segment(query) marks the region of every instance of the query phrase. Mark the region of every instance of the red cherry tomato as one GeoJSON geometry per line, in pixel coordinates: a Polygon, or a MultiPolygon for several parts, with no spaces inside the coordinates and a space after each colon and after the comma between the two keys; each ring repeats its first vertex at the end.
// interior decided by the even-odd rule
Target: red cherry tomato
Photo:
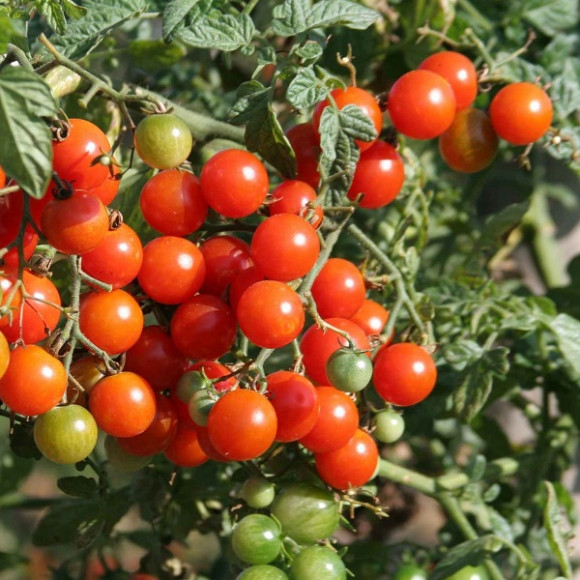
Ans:
{"type": "Polygon", "coordinates": [[[450,51],[443,51],[429,56],[419,65],[418,69],[423,70],[428,70],[442,76],[449,82],[454,93],[456,101],[456,110],[459,111],[471,106],[477,95],[478,83],[476,70],[471,60],[458,52],[450,51]]]}
{"type": "Polygon", "coordinates": [[[207,294],[200,294],[179,305],[171,320],[171,336],[179,351],[186,356],[193,359],[215,359],[225,354],[231,347],[235,339],[237,325],[233,314],[227,304],[215,296],[207,294]]]}
{"type": "Polygon", "coordinates": [[[209,414],[207,429],[209,440],[218,452],[230,460],[241,461],[253,459],[263,454],[274,441],[277,429],[277,419],[275,409],[265,396],[255,391],[244,389],[237,389],[228,392],[220,398],[212,408],[209,414]]]}
{"type": "Polygon", "coordinates": [[[231,461],[231,460],[218,452],[210,441],[207,427],[198,426],[194,424],[196,429],[198,438],[199,444],[204,453],[210,458],[215,461],[225,463],[231,461]]]}
{"type": "Polygon", "coordinates": [[[69,181],[77,191],[87,190],[100,186],[110,174],[109,167],[94,161],[110,151],[109,141],[101,129],[92,123],[82,119],[70,119],[70,130],[66,138],[62,141],[53,141],[53,169],[62,181],[69,181]]]}
{"type": "MultiPolygon", "coordinates": [[[[313,324],[304,334],[301,340],[300,347],[303,357],[303,362],[307,375],[314,381],[323,385],[330,384],[326,371],[326,363],[333,352],[348,345],[347,340],[332,330],[323,331],[317,326],[313,324]]],[[[326,322],[348,333],[352,339],[357,349],[364,350],[369,350],[369,342],[363,330],[355,323],[343,318],[328,318],[326,322]]]]}
{"type": "Polygon", "coordinates": [[[6,175],[2,168],[0,166],[0,188],[4,188],[6,184],[6,175]]]}
{"type": "Polygon", "coordinates": [[[299,180],[307,183],[316,189],[320,180],[320,175],[318,169],[318,159],[320,155],[320,142],[318,133],[311,123],[302,123],[294,126],[286,131],[286,136],[290,142],[295,153],[297,166],[296,177],[299,180]]]}
{"type": "Polygon", "coordinates": [[[357,324],[363,329],[367,336],[380,335],[387,322],[389,316],[389,312],[382,305],[375,301],[370,299],[365,299],[361,307],[349,319],[357,324]]]}
{"type": "MultiPolygon", "coordinates": [[[[15,242],[18,236],[23,217],[24,203],[24,193],[20,190],[6,195],[0,196],[0,249],[5,248],[15,242]]],[[[23,242],[23,247],[24,259],[28,260],[33,253],[38,242],[38,236],[29,224],[25,230],[23,242]]],[[[1,257],[5,264],[12,265],[18,265],[19,259],[18,248],[14,245],[1,257]]]]}
{"type": "Polygon", "coordinates": [[[8,367],[4,375],[0,380],[0,400],[16,413],[33,416],[44,414],[56,406],[66,391],[67,385],[66,371],[62,363],[39,346],[34,345],[18,346],[11,352],[8,367]]]}
{"type": "Polygon", "coordinates": [[[405,74],[396,81],[389,92],[388,99],[388,110],[393,124],[396,130],[405,135],[415,139],[430,139],[441,135],[452,124],[456,110],[456,102],[452,87],[446,79],[439,75],[428,70],[414,70],[405,74]]]}
{"type": "Polygon", "coordinates": [[[166,448],[164,452],[167,459],[173,463],[182,467],[196,467],[206,462],[209,458],[205,451],[201,447],[196,429],[190,426],[186,425],[180,423],[177,428],[177,432],[170,443],[166,448]]]}
{"type": "Polygon", "coordinates": [[[347,195],[349,199],[354,200],[361,196],[359,205],[364,208],[379,208],[391,203],[401,191],[405,177],[404,164],[402,159],[393,147],[382,141],[377,141],[372,147],[362,153],[356,167],[353,179],[347,195]]]}
{"type": "Polygon", "coordinates": [[[437,369],[431,356],[421,347],[413,343],[398,343],[393,345],[381,348],[374,358],[373,382],[377,392],[385,401],[398,406],[408,406],[416,404],[424,400],[431,392],[435,385],[437,377],[437,369]]]}
{"type": "Polygon", "coordinates": [[[319,412],[313,428],[299,440],[302,445],[311,451],[318,453],[333,451],[345,445],[354,434],[358,426],[359,418],[357,407],[351,398],[345,393],[330,386],[316,387],[319,405],[319,412]]]}
{"type": "Polygon", "coordinates": [[[295,441],[303,437],[312,430],[319,416],[319,409],[318,392],[309,380],[295,372],[282,370],[270,374],[266,377],[268,386],[266,394],[273,406],[277,416],[277,429],[275,441],[288,442],[295,441]]]}
{"type": "Polygon", "coordinates": [[[526,145],[535,141],[544,135],[551,125],[553,116],[553,107],[550,98],[543,89],[529,82],[519,82],[507,85],[498,92],[492,100],[489,111],[492,125],[496,133],[503,139],[515,145],[526,145]]]}
{"type": "Polygon", "coordinates": [[[95,188],[88,189],[87,192],[99,198],[105,206],[109,206],[117,196],[121,183],[120,172],[117,168],[113,166],[113,175],[109,174],[102,184],[95,188]]]}
{"type": "Polygon", "coordinates": [[[110,355],[116,355],[127,351],[137,342],[143,329],[144,318],[139,305],[132,295],[119,288],[109,293],[105,292],[90,292],[81,297],[79,320],[80,329],[89,340],[110,355]]]}
{"type": "Polygon", "coordinates": [[[236,385],[236,378],[230,375],[232,374],[232,370],[226,366],[216,361],[199,361],[187,367],[186,371],[202,371],[208,379],[216,379],[229,376],[227,379],[213,383],[213,387],[219,392],[224,392],[230,389],[236,385]]]}
{"type": "Polygon", "coordinates": [[[268,218],[260,224],[254,233],[251,244],[252,257],[256,265],[267,278],[282,281],[290,281],[303,276],[309,272],[317,260],[320,250],[320,242],[315,230],[304,218],[291,214],[278,214],[268,218]]]}
{"type": "Polygon", "coordinates": [[[236,313],[239,301],[245,290],[255,283],[264,280],[264,276],[257,267],[254,266],[240,272],[232,279],[228,293],[228,301],[233,312],[236,313]]]}
{"type": "Polygon", "coordinates": [[[84,272],[102,282],[109,284],[114,288],[120,288],[127,285],[137,277],[143,261],[143,248],[139,236],[130,226],[124,224],[113,230],[109,230],[102,241],[92,250],[83,254],[82,259],[82,268],[84,272]]]}
{"type": "Polygon", "coordinates": [[[352,438],[342,447],[333,451],[315,454],[315,466],[318,473],[324,482],[337,489],[343,490],[360,487],[368,482],[372,477],[376,469],[379,457],[377,446],[372,437],[365,431],[358,428],[352,438]]]}
{"type": "Polygon", "coordinates": [[[3,334],[0,331],[0,380],[4,375],[8,366],[10,358],[10,351],[8,342],[3,334]]]}
{"type": "Polygon", "coordinates": [[[242,294],[237,307],[237,320],[241,330],[251,342],[263,348],[279,348],[288,344],[298,336],[302,330],[305,320],[304,309],[299,295],[285,283],[272,280],[264,280],[255,283],[242,294]]]}
{"type": "Polygon", "coordinates": [[[140,207],[147,223],[156,230],[166,235],[181,236],[186,236],[198,230],[205,221],[208,209],[206,201],[201,192],[199,179],[190,173],[173,169],[163,171],[152,177],[143,187],[140,198],[140,207]]]}
{"type": "Polygon", "coordinates": [[[139,283],[144,291],[155,301],[164,304],[179,304],[196,294],[201,287],[205,277],[206,269],[203,255],[196,245],[184,238],[172,236],[162,236],[151,241],[143,249],[143,263],[138,276],[139,283]]]}
{"type": "MultiPolygon", "coordinates": [[[[339,88],[332,90],[330,94],[339,111],[348,105],[355,105],[362,109],[362,110],[372,122],[378,135],[382,128],[382,112],[374,96],[369,92],[359,88],[350,86],[343,89],[339,88]]],[[[313,114],[313,124],[316,130],[319,131],[320,119],[324,110],[330,103],[330,99],[326,99],[317,104],[313,114]]],[[[371,147],[376,140],[376,137],[370,141],[365,141],[357,140],[356,142],[362,152],[371,147]]]]}
{"type": "Polygon", "coordinates": [[[247,216],[255,212],[262,204],[268,191],[269,179],[265,167],[257,157],[247,151],[236,149],[229,149],[217,153],[205,164],[202,170],[200,179],[202,192],[209,206],[218,213],[228,218],[239,218],[247,216]]]}
{"type": "Polygon", "coordinates": [[[315,204],[317,197],[316,191],[307,183],[303,181],[293,180],[286,180],[274,189],[271,195],[274,201],[268,206],[270,216],[285,213],[295,214],[306,219],[316,229],[320,226],[323,220],[323,209],[318,205],[309,208],[308,204],[315,204]]]}

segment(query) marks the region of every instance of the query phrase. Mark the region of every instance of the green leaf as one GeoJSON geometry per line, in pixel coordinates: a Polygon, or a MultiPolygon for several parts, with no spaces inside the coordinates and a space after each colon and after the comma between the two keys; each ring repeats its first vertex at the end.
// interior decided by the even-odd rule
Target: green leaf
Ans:
{"type": "Polygon", "coordinates": [[[540,31],[549,36],[555,36],[561,31],[571,28],[577,25],[579,20],[579,5],[578,0],[538,0],[530,3],[536,7],[528,9],[523,13],[522,18],[528,21],[540,31]]]}
{"type": "Polygon", "coordinates": [[[57,484],[60,490],[70,496],[89,499],[95,495],[98,489],[97,483],[95,479],[83,476],[73,476],[69,477],[62,477],[57,480],[57,484]]]}
{"type": "Polygon", "coordinates": [[[28,563],[28,559],[24,556],[19,554],[13,553],[0,552],[0,573],[17,567],[22,566],[28,563]]]}
{"type": "Polygon", "coordinates": [[[80,6],[72,0],[62,0],[62,6],[66,15],[70,18],[76,20],[82,18],[87,12],[87,10],[84,6],[80,6]]]}
{"type": "Polygon", "coordinates": [[[50,27],[59,34],[64,34],[67,27],[67,23],[64,10],[59,0],[40,0],[36,2],[36,6],[40,14],[43,16],[50,27]]]}
{"type": "Polygon", "coordinates": [[[549,323],[548,327],[554,334],[561,353],[568,364],[573,374],[573,378],[577,380],[580,379],[580,321],[566,314],[559,314],[549,323]]]}
{"type": "Polygon", "coordinates": [[[312,29],[340,25],[348,28],[359,29],[366,29],[375,22],[378,17],[377,12],[360,4],[346,0],[323,0],[311,6],[309,0],[285,0],[282,6],[277,6],[274,10],[274,19],[271,26],[273,32],[280,36],[294,36],[312,29]]]}
{"type": "Polygon", "coordinates": [[[571,565],[569,560],[567,543],[560,525],[562,518],[559,505],[554,487],[551,482],[545,481],[547,496],[547,500],[544,509],[544,525],[547,532],[547,537],[553,552],[556,557],[564,575],[567,578],[572,578],[573,574],[571,565]]]}
{"type": "Polygon", "coordinates": [[[153,72],[169,68],[183,58],[186,54],[184,47],[179,43],[176,42],[168,44],[160,40],[134,40],[129,45],[129,53],[131,60],[131,64],[146,71],[153,72]]]}
{"type": "Polygon", "coordinates": [[[28,477],[34,466],[34,460],[20,457],[12,453],[11,450],[6,449],[0,458],[0,497],[6,494],[17,491],[24,480],[28,477]]]}
{"type": "Polygon", "coordinates": [[[243,83],[238,90],[237,101],[230,112],[232,124],[246,124],[245,141],[248,150],[259,154],[267,161],[281,172],[285,177],[294,177],[296,170],[295,155],[273,110],[271,101],[272,97],[272,89],[264,87],[260,82],[255,80],[243,83]]]}
{"type": "Polygon", "coordinates": [[[0,165],[8,175],[16,180],[22,189],[35,198],[44,196],[52,171],[52,144],[50,131],[43,117],[50,117],[56,114],[57,108],[48,85],[34,72],[22,68],[8,67],[0,72],[0,145],[0,165]]]}
{"type": "Polygon", "coordinates": [[[184,20],[188,13],[198,4],[199,0],[170,0],[166,5],[164,10],[163,17],[162,34],[166,42],[169,42],[173,40],[176,30],[184,25],[184,20]]]}
{"type": "Polygon", "coordinates": [[[556,117],[563,120],[580,109],[580,59],[565,59],[564,67],[562,73],[555,78],[549,91],[554,104],[554,109],[556,117]]]}
{"type": "Polygon", "coordinates": [[[303,109],[312,107],[320,101],[325,98],[328,93],[328,88],[318,78],[312,67],[301,68],[288,87],[286,97],[289,103],[296,109],[303,109]]]}
{"type": "Polygon", "coordinates": [[[489,217],[484,224],[478,245],[483,249],[494,249],[503,243],[502,238],[521,223],[523,217],[530,207],[530,200],[519,203],[513,204],[506,207],[499,212],[489,217]]]}

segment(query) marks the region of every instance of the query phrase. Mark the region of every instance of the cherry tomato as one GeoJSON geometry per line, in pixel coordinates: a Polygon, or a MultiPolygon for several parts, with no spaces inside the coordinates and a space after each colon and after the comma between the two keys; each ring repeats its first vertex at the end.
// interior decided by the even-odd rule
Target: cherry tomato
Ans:
{"type": "Polygon", "coordinates": [[[82,268],[86,274],[104,283],[111,284],[113,288],[120,288],[127,285],[137,277],[143,261],[143,248],[139,237],[135,231],[126,224],[122,224],[119,228],[107,231],[103,240],[92,250],[82,254],[82,268]]]}
{"type": "Polygon", "coordinates": [[[354,322],[363,329],[367,336],[380,335],[387,322],[390,313],[379,303],[371,299],[365,299],[361,307],[348,319],[354,322]]]}
{"type": "Polygon", "coordinates": [[[218,452],[210,440],[207,427],[196,425],[192,422],[197,433],[199,444],[202,450],[206,453],[208,457],[215,461],[224,463],[232,461],[227,457],[218,452]]]}
{"type": "Polygon", "coordinates": [[[372,477],[376,469],[379,457],[377,445],[372,437],[365,431],[358,428],[353,437],[343,446],[336,450],[322,453],[315,453],[315,465],[318,473],[324,482],[333,487],[342,490],[346,490],[352,487],[359,487],[367,483],[372,477]]]}
{"type": "Polygon", "coordinates": [[[122,473],[133,473],[142,469],[150,463],[152,458],[149,456],[137,456],[127,452],[119,444],[117,438],[111,435],[106,435],[104,445],[105,450],[109,464],[116,470],[122,473]]]}
{"type": "Polygon", "coordinates": [[[226,353],[234,343],[237,326],[234,316],[227,304],[215,296],[208,294],[199,294],[180,305],[175,312],[171,320],[170,327],[171,336],[179,351],[184,355],[195,360],[218,358],[226,353]]]}
{"type": "Polygon", "coordinates": [[[88,394],[98,381],[104,377],[105,368],[103,363],[98,358],[91,355],[86,355],[72,362],[69,373],[83,388],[88,394]]]}
{"type": "Polygon", "coordinates": [[[178,166],[186,160],[190,153],[193,145],[193,140],[191,132],[186,124],[182,119],[171,113],[153,114],[146,117],[139,122],[134,134],[134,146],[139,157],[149,166],[159,169],[171,169],[178,166]]]}
{"type": "Polygon", "coordinates": [[[195,244],[184,238],[173,236],[162,236],[147,243],[143,250],[143,263],[138,275],[139,283],[148,296],[157,302],[164,304],[179,304],[194,296],[201,287],[205,277],[206,269],[203,255],[195,244]]]}
{"type": "Polygon", "coordinates": [[[247,216],[255,212],[261,205],[265,199],[269,185],[269,179],[265,167],[257,157],[247,151],[236,149],[229,149],[217,153],[204,165],[201,174],[201,190],[209,206],[218,213],[229,218],[239,218],[247,216]]]}
{"type": "Polygon", "coordinates": [[[404,432],[405,424],[402,414],[392,409],[385,409],[375,414],[373,421],[373,426],[374,428],[372,432],[376,440],[385,443],[393,443],[400,439],[404,432]]]}
{"type": "Polygon", "coordinates": [[[353,179],[347,195],[350,200],[355,201],[361,194],[362,196],[359,202],[360,207],[367,208],[380,208],[392,202],[401,191],[405,177],[404,164],[402,159],[392,146],[382,141],[377,141],[372,147],[362,153],[356,167],[353,179]]]}
{"type": "Polygon", "coordinates": [[[67,385],[67,378],[65,369],[62,363],[39,346],[33,345],[19,346],[11,351],[9,365],[4,375],[0,380],[0,399],[13,411],[22,415],[40,415],[47,412],[56,406],[66,391],[67,385]]]}
{"type": "Polygon", "coordinates": [[[431,356],[421,347],[413,343],[400,343],[381,348],[373,361],[374,367],[373,380],[376,391],[385,401],[398,406],[408,406],[416,404],[425,399],[431,392],[435,385],[437,377],[437,369],[431,356]]]}
{"type": "Polygon", "coordinates": [[[298,336],[302,330],[305,320],[304,309],[299,295],[285,283],[272,280],[264,280],[255,283],[246,290],[240,298],[236,312],[237,320],[241,330],[251,342],[263,348],[279,348],[288,344],[298,336]]]}
{"type": "Polygon", "coordinates": [[[275,495],[275,488],[274,484],[264,477],[260,476],[252,476],[244,481],[239,494],[242,499],[251,507],[255,509],[261,509],[269,506],[273,502],[275,495]]]}
{"type": "Polygon", "coordinates": [[[176,435],[178,424],[178,420],[177,413],[171,401],[166,397],[158,393],[155,397],[155,414],[152,423],[140,434],[130,437],[119,437],[118,442],[121,447],[130,453],[140,456],[150,456],[161,452],[166,449],[176,435]]]}
{"type": "Polygon", "coordinates": [[[235,525],[232,535],[232,548],[237,557],[244,562],[251,564],[267,564],[273,561],[279,554],[282,548],[282,538],[279,524],[272,518],[266,515],[260,514],[251,514],[243,518],[235,525]]]}
{"type": "Polygon", "coordinates": [[[0,332],[0,380],[7,370],[10,358],[10,351],[8,342],[5,337],[3,333],[0,332]]]}
{"type": "Polygon", "coordinates": [[[300,551],[293,559],[290,570],[290,576],[291,580],[347,580],[347,575],[346,568],[341,558],[335,551],[323,546],[310,546],[300,551]]]}
{"type": "Polygon", "coordinates": [[[66,138],[62,141],[53,141],[53,169],[58,175],[61,180],[69,182],[76,191],[84,191],[98,187],[105,181],[110,174],[109,168],[95,160],[110,151],[110,145],[107,137],[100,128],[88,121],[81,119],[69,119],[70,129],[66,138]]]}
{"type": "MultiPolygon", "coordinates": [[[[382,128],[382,112],[374,96],[369,92],[353,86],[344,88],[337,88],[331,91],[330,95],[339,111],[348,105],[355,105],[361,109],[372,122],[375,128],[377,137],[382,128]]],[[[330,99],[325,99],[317,104],[313,114],[313,124],[317,132],[319,129],[320,119],[324,110],[330,103],[330,99]]],[[[371,147],[376,140],[376,137],[369,141],[356,140],[356,142],[362,152],[371,147]]]]}
{"type": "Polygon", "coordinates": [[[232,376],[232,370],[226,366],[216,361],[199,361],[186,368],[189,370],[203,372],[208,379],[218,379],[224,377],[230,377],[223,380],[213,382],[213,388],[219,392],[224,392],[235,386],[237,382],[235,376],[232,376]]]}
{"type": "MultiPolygon", "coordinates": [[[[46,338],[56,327],[59,321],[61,313],[61,299],[58,290],[49,278],[40,277],[24,269],[22,281],[27,297],[22,305],[22,289],[17,290],[18,298],[11,305],[19,305],[18,309],[13,312],[11,324],[4,324],[1,329],[9,343],[20,339],[26,344],[36,343],[46,338]]],[[[9,292],[17,277],[17,268],[10,268],[5,270],[7,279],[11,282],[9,287],[6,283],[4,290],[9,292]]]]}
{"type": "Polygon", "coordinates": [[[388,99],[388,110],[395,129],[406,136],[416,139],[430,139],[438,136],[448,129],[453,121],[456,110],[456,102],[452,87],[447,80],[438,74],[427,70],[414,70],[405,74],[396,81],[389,92],[388,99]]]}
{"type": "Polygon", "coordinates": [[[196,467],[206,462],[209,458],[200,445],[198,434],[195,428],[179,422],[176,433],[164,452],[167,459],[176,465],[183,467],[196,467]]]}
{"type": "Polygon", "coordinates": [[[312,286],[311,291],[316,304],[319,315],[323,318],[337,317],[342,318],[348,318],[356,313],[363,303],[366,295],[365,282],[358,268],[347,260],[340,258],[330,258],[321,269],[312,286]]]}
{"type": "Polygon", "coordinates": [[[456,171],[464,173],[471,173],[479,171],[490,165],[496,155],[498,147],[498,138],[487,115],[478,109],[468,108],[457,113],[451,127],[439,137],[439,152],[448,166],[456,171]]]}
{"type": "Polygon", "coordinates": [[[266,377],[268,387],[266,393],[275,410],[277,417],[277,429],[275,440],[282,442],[296,441],[311,431],[317,421],[319,414],[318,392],[309,380],[296,372],[281,370],[270,374],[266,377]]]}
{"type": "Polygon", "coordinates": [[[154,392],[147,381],[135,373],[125,371],[117,374],[105,377],[94,386],[89,396],[89,409],[100,429],[105,432],[116,437],[132,437],[144,432],[153,422],[156,412],[156,401],[154,392]]]}
{"type": "Polygon", "coordinates": [[[238,304],[241,297],[246,290],[255,283],[264,280],[264,276],[260,270],[257,267],[253,266],[240,272],[232,279],[228,293],[228,301],[234,313],[236,313],[238,304]]]}
{"type": "Polygon", "coordinates": [[[188,370],[181,375],[175,386],[174,393],[181,402],[188,405],[194,394],[200,390],[211,388],[211,382],[200,371],[188,370]]]}
{"type": "Polygon", "coordinates": [[[308,483],[296,483],[285,487],[276,497],[271,507],[271,513],[280,524],[284,533],[298,543],[304,545],[313,544],[330,537],[338,527],[340,515],[339,505],[332,493],[327,490],[308,483]]]}
{"type": "Polygon", "coordinates": [[[243,571],[237,576],[235,580],[288,580],[288,576],[280,569],[270,565],[256,565],[248,568],[243,571]]]}
{"type": "Polygon", "coordinates": [[[551,126],[553,115],[553,107],[550,98],[543,89],[529,82],[520,82],[510,84],[502,88],[493,98],[489,110],[492,126],[498,136],[514,145],[526,145],[535,141],[543,136],[551,126]]]}
{"type": "Polygon", "coordinates": [[[294,126],[286,131],[286,136],[290,142],[295,153],[297,166],[296,177],[299,180],[307,183],[316,189],[320,180],[320,175],[318,169],[318,161],[320,154],[320,147],[319,136],[316,130],[311,123],[302,123],[294,126]]]}
{"type": "Polygon", "coordinates": [[[196,391],[191,397],[187,404],[189,413],[194,423],[200,426],[206,427],[208,423],[208,418],[211,410],[219,398],[218,392],[211,388],[203,388],[196,391]]]}
{"type": "Polygon", "coordinates": [[[90,455],[96,445],[98,436],[98,428],[92,415],[82,406],[72,404],[53,408],[37,418],[34,424],[33,432],[36,445],[44,457],[55,463],[64,464],[73,464],[83,460],[90,455]]]}
{"type": "MultiPolygon", "coordinates": [[[[24,205],[24,193],[20,190],[6,195],[0,196],[0,248],[5,248],[15,242],[18,236],[23,217],[24,205]]],[[[27,225],[24,233],[23,244],[24,259],[28,260],[33,253],[38,242],[38,236],[30,225],[27,225]]],[[[13,246],[3,255],[2,259],[6,265],[18,265],[19,261],[18,247],[13,246]]]]}
{"type": "Polygon", "coordinates": [[[277,428],[277,419],[275,409],[265,396],[255,391],[244,389],[230,390],[215,404],[210,412],[207,429],[210,442],[220,454],[231,460],[240,461],[253,459],[263,454],[274,441],[277,428]]]}
{"type": "Polygon", "coordinates": [[[6,183],[6,175],[1,166],[0,169],[0,189],[5,187],[6,183]]]}
{"type": "Polygon", "coordinates": [[[477,95],[478,83],[476,70],[471,60],[458,52],[450,51],[443,51],[429,56],[419,65],[418,69],[423,70],[428,70],[442,76],[449,82],[454,93],[456,101],[456,110],[459,111],[471,106],[477,95]]]}
{"type": "Polygon", "coordinates": [[[309,272],[317,260],[320,250],[320,242],[315,230],[304,218],[291,214],[278,214],[268,218],[260,224],[254,233],[251,243],[251,249],[252,257],[256,265],[266,278],[287,282],[301,277],[309,272]]]}
{"type": "Polygon", "coordinates": [[[186,236],[198,230],[205,221],[208,209],[206,201],[201,192],[199,179],[190,173],[174,169],[163,171],[152,177],[143,187],[140,198],[140,208],[148,224],[158,231],[166,235],[181,236],[186,236]]]}
{"type": "Polygon", "coordinates": [[[22,293],[14,283],[17,277],[17,269],[10,268],[3,268],[0,274],[0,290],[1,294],[0,305],[4,313],[0,317],[0,328],[7,326],[17,313],[22,301],[22,293]]]}
{"type": "Polygon", "coordinates": [[[109,218],[106,208],[98,198],[88,193],[78,193],[66,199],[53,199],[42,209],[41,220],[42,230],[49,243],[59,251],[65,254],[83,254],[95,249],[103,240],[109,230],[109,218]]]}
{"type": "Polygon", "coordinates": [[[233,236],[225,235],[210,237],[199,246],[203,255],[206,266],[206,273],[204,282],[202,286],[201,292],[222,296],[228,286],[239,273],[255,265],[251,257],[250,247],[246,242],[233,236]]]}
{"type": "MultiPolygon", "coordinates": [[[[323,385],[329,385],[330,382],[326,373],[326,364],[332,353],[340,348],[348,345],[346,339],[330,329],[325,332],[317,326],[313,325],[307,329],[302,338],[300,344],[301,351],[303,355],[303,362],[307,375],[314,381],[323,385]]],[[[339,318],[329,318],[325,322],[348,333],[357,349],[366,350],[370,349],[368,340],[363,330],[356,324],[347,319],[339,318]]]]}
{"type": "Polygon", "coordinates": [[[428,580],[427,574],[425,570],[413,564],[404,564],[399,567],[395,573],[393,580],[428,580]]]}
{"type": "Polygon", "coordinates": [[[268,205],[269,212],[270,216],[285,213],[290,213],[305,218],[316,230],[320,226],[323,220],[323,210],[319,205],[315,205],[317,197],[316,191],[307,183],[303,181],[293,180],[284,181],[272,191],[271,196],[274,201],[268,205]]]}
{"type": "Polygon", "coordinates": [[[152,388],[156,391],[160,391],[173,388],[184,371],[186,364],[186,359],[178,350],[170,336],[161,326],[151,325],[143,328],[140,336],[134,345],[127,350],[124,369],[138,374],[148,381],[152,388]]]}
{"type": "Polygon", "coordinates": [[[102,184],[95,188],[88,189],[87,192],[99,198],[105,206],[109,206],[117,196],[121,182],[120,171],[114,166],[112,166],[113,175],[109,174],[102,184]]]}
{"type": "Polygon", "coordinates": [[[103,292],[91,292],[84,294],[81,298],[79,314],[79,323],[81,332],[98,347],[111,355],[119,354],[127,351],[136,343],[142,332],[144,319],[139,305],[132,295],[119,288],[109,293],[103,292]]]}
{"type": "Polygon", "coordinates": [[[332,353],[327,362],[326,368],[326,372],[331,384],[339,390],[346,392],[358,392],[364,389],[369,383],[372,377],[373,369],[372,362],[366,353],[348,348],[341,348],[332,353]]]}
{"type": "Polygon", "coordinates": [[[489,580],[490,577],[486,570],[483,566],[466,566],[453,574],[449,576],[447,580],[489,580]]]}

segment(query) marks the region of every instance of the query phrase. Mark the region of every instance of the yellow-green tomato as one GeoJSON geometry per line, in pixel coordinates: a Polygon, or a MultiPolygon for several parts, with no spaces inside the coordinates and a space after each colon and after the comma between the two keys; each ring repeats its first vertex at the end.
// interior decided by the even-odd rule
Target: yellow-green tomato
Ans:
{"type": "Polygon", "coordinates": [[[402,414],[390,409],[386,409],[379,412],[373,417],[373,427],[374,425],[373,436],[379,441],[385,443],[393,443],[400,439],[404,432],[405,428],[405,423],[402,414]]]}
{"type": "Polygon", "coordinates": [[[471,566],[467,566],[454,573],[453,575],[448,577],[447,580],[488,580],[490,579],[489,575],[483,566],[479,566],[475,567],[471,566]]]}
{"type": "Polygon", "coordinates": [[[328,548],[321,546],[311,546],[302,550],[293,560],[290,571],[291,580],[346,580],[347,576],[346,572],[346,568],[340,556],[334,551],[328,548]]]}
{"type": "Polygon", "coordinates": [[[288,580],[287,574],[278,568],[270,565],[257,565],[246,569],[239,574],[236,578],[236,580],[288,580]]]}
{"type": "Polygon", "coordinates": [[[267,564],[273,561],[280,553],[282,546],[282,537],[280,528],[277,522],[271,517],[261,514],[251,514],[239,521],[234,528],[232,535],[232,545],[234,552],[239,559],[248,564],[267,564]]]}
{"type": "Polygon", "coordinates": [[[251,507],[255,509],[261,509],[270,505],[274,499],[275,493],[275,485],[265,478],[260,476],[255,476],[249,478],[244,482],[240,491],[240,497],[251,507]]]}

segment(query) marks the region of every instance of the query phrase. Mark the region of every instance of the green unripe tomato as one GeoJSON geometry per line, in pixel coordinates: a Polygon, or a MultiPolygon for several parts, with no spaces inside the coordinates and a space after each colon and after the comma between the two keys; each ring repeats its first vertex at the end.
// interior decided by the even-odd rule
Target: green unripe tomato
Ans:
{"type": "Polygon", "coordinates": [[[392,580],[427,580],[428,578],[427,574],[425,570],[413,564],[402,564],[397,570],[392,580]]]}
{"type": "Polygon", "coordinates": [[[126,473],[133,473],[143,468],[150,463],[152,456],[137,456],[128,452],[119,445],[116,438],[111,435],[107,435],[105,439],[104,446],[108,461],[112,468],[119,472],[126,473]]]}
{"type": "Polygon", "coordinates": [[[264,477],[257,476],[251,477],[244,482],[240,491],[240,497],[251,507],[255,509],[261,509],[270,505],[274,499],[275,495],[275,488],[273,484],[264,477]]]}
{"type": "Polygon", "coordinates": [[[148,166],[160,169],[171,169],[177,167],[186,160],[190,153],[193,145],[192,134],[184,121],[175,115],[169,113],[149,115],[139,122],[134,135],[134,144],[138,155],[148,166]]]}
{"type": "Polygon", "coordinates": [[[326,373],[331,384],[336,388],[345,392],[358,392],[364,389],[369,383],[372,377],[373,369],[372,363],[369,357],[363,352],[347,348],[341,348],[332,353],[327,362],[326,367],[326,373]]]}
{"type": "Polygon", "coordinates": [[[386,409],[379,412],[373,417],[373,425],[375,428],[372,434],[379,441],[385,443],[392,443],[400,439],[404,432],[405,428],[405,423],[402,414],[390,409],[386,409]]]}
{"type": "Polygon", "coordinates": [[[483,566],[479,566],[475,567],[471,566],[466,566],[447,578],[447,580],[490,580],[489,575],[483,566]]]}
{"type": "Polygon", "coordinates": [[[234,527],[232,535],[232,547],[237,557],[242,561],[249,564],[267,564],[273,561],[280,553],[282,546],[282,539],[280,527],[274,519],[268,516],[260,514],[252,514],[245,517],[234,527]]]}
{"type": "Polygon", "coordinates": [[[209,414],[214,405],[219,399],[218,394],[212,389],[201,389],[193,394],[188,404],[188,411],[193,421],[200,426],[207,426],[209,414]]]}
{"type": "Polygon", "coordinates": [[[56,407],[36,419],[33,430],[35,443],[40,451],[47,459],[60,464],[73,464],[83,460],[92,452],[97,442],[98,430],[95,420],[89,411],[81,406],[72,404],[66,406],[56,407]]]}
{"type": "Polygon", "coordinates": [[[288,580],[287,574],[278,568],[268,565],[257,565],[246,569],[239,574],[236,578],[236,580],[288,580]]]}
{"type": "Polygon", "coordinates": [[[291,566],[290,573],[291,580],[346,580],[347,576],[345,566],[339,555],[335,552],[325,547],[319,546],[311,546],[302,550],[294,559],[291,566]]]}
{"type": "Polygon", "coordinates": [[[284,532],[295,541],[300,544],[312,544],[330,537],[337,527],[339,522],[339,506],[331,492],[308,483],[300,483],[291,485],[280,492],[275,499],[271,508],[271,513],[280,523],[284,532]]]}
{"type": "Polygon", "coordinates": [[[193,395],[198,391],[202,389],[207,388],[211,385],[211,382],[203,376],[201,372],[197,371],[187,371],[181,376],[176,385],[175,389],[175,393],[177,396],[183,403],[188,404],[193,395]]]}

